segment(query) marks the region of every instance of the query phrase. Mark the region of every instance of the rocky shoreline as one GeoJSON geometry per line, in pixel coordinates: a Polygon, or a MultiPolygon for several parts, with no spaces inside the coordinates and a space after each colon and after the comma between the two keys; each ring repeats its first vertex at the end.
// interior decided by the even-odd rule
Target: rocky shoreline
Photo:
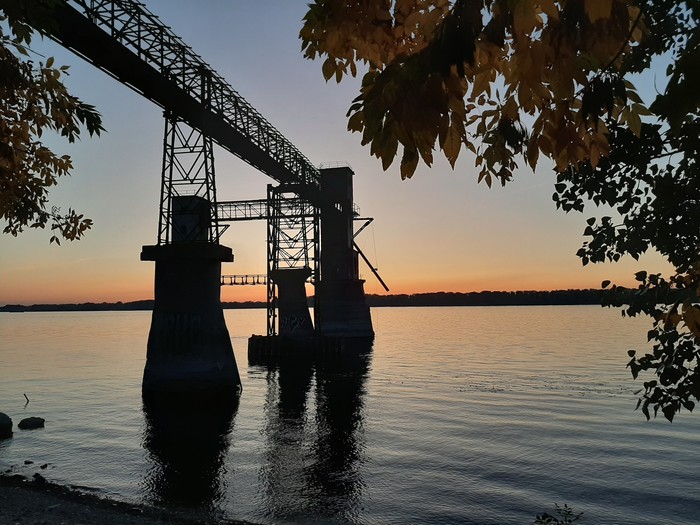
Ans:
{"type": "Polygon", "coordinates": [[[216,517],[204,518],[187,510],[171,509],[117,501],[47,481],[41,476],[30,479],[18,474],[0,475],[0,525],[177,525],[250,525],[245,522],[220,519],[216,517]]]}
{"type": "MultiPolygon", "coordinates": [[[[61,485],[47,480],[44,474],[52,465],[48,463],[36,463],[31,460],[25,460],[23,465],[14,465],[0,474],[0,525],[190,525],[251,525],[246,522],[225,519],[214,511],[208,516],[199,509],[164,507],[133,503],[111,499],[94,489],[72,485],[61,485]]],[[[13,438],[14,433],[13,420],[6,414],[0,411],[0,441],[13,438]]],[[[16,427],[22,431],[44,428],[45,419],[33,416],[21,420],[16,427]]]]}

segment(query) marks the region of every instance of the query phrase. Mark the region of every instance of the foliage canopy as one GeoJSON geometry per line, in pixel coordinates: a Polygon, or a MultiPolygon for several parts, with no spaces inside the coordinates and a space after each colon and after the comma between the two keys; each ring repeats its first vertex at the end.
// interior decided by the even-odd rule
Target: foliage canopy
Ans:
{"type": "Polygon", "coordinates": [[[638,272],[638,288],[630,290],[604,282],[602,287],[611,289],[604,304],[624,307],[623,315],[649,314],[654,323],[648,334],[654,350],[640,357],[631,349],[629,366],[633,375],[652,369],[657,379],[645,382],[638,402],[647,418],[659,410],[670,420],[683,408],[691,411],[700,396],[700,174],[698,170],[700,147],[700,53],[700,4],[696,0],[316,0],[309,6],[300,35],[306,58],[323,57],[322,76],[339,82],[347,75],[358,75],[358,64],[365,69],[360,92],[349,108],[348,129],[362,134],[362,141],[387,169],[400,154],[400,177],[411,178],[421,160],[430,167],[434,152],[440,149],[453,167],[464,149],[472,151],[479,182],[507,184],[520,162],[534,169],[543,157],[553,165],[557,176],[553,198],[559,209],[582,212],[590,204],[612,208],[614,216],[590,217],[578,255],[583,263],[619,260],[624,254],[636,258],[651,248],[664,255],[676,270],[671,276],[638,272]],[[663,89],[647,107],[634,86],[636,74],[649,70],[653,60],[668,62],[663,89]]]}
{"type": "Polygon", "coordinates": [[[59,0],[26,0],[22,1],[0,0],[0,217],[7,223],[3,231],[15,236],[26,228],[44,228],[50,221],[53,234],[50,241],[60,243],[59,237],[70,240],[79,239],[93,222],[71,209],[65,214],[56,205],[47,210],[49,189],[57,184],[58,178],[69,174],[72,164],[69,156],[56,154],[41,141],[42,135],[48,131],[56,132],[72,143],[79,138],[81,127],[85,127],[90,135],[98,135],[103,130],[100,116],[94,108],[70,94],[61,79],[67,74],[67,66],[55,67],[53,57],[35,64],[30,58],[32,53],[30,47],[33,29],[47,27],[51,22],[51,9],[59,0]]]}

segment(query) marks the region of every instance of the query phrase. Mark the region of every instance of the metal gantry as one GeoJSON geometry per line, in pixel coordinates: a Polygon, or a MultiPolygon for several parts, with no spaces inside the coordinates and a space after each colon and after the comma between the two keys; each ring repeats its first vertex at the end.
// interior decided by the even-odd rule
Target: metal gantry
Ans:
{"type": "MultiPolygon", "coordinates": [[[[317,206],[298,196],[297,188],[292,185],[267,186],[267,199],[219,202],[215,202],[212,212],[218,223],[255,220],[267,220],[267,275],[224,275],[221,280],[221,285],[253,285],[264,284],[266,288],[267,326],[267,336],[273,336],[278,333],[278,318],[277,311],[278,283],[274,282],[277,270],[297,268],[307,269],[309,276],[308,282],[314,285],[320,280],[320,210],[317,206]]],[[[223,232],[229,225],[219,225],[217,231],[223,232]]],[[[314,324],[317,325],[318,308],[314,308],[315,317],[314,324]]]]}
{"type": "Polygon", "coordinates": [[[291,185],[268,186],[266,199],[217,202],[217,213],[220,222],[231,222],[257,220],[267,220],[267,278],[264,283],[243,278],[246,276],[231,276],[223,284],[254,283],[267,284],[267,327],[268,335],[275,335],[277,331],[277,286],[272,275],[276,270],[292,268],[308,268],[310,272],[309,282],[315,285],[320,279],[320,211],[318,207],[297,196],[296,188],[291,185]]]}
{"type": "Polygon", "coordinates": [[[265,284],[267,288],[267,335],[275,335],[277,331],[277,286],[272,275],[277,270],[289,268],[308,268],[310,272],[309,282],[314,285],[320,280],[320,208],[297,196],[297,189],[292,185],[268,186],[266,199],[217,202],[217,214],[219,222],[232,222],[256,220],[267,220],[267,280],[251,280],[245,276],[231,276],[226,280],[222,280],[222,284],[265,284]]]}
{"type": "Polygon", "coordinates": [[[165,117],[165,123],[158,237],[158,245],[174,242],[190,242],[194,241],[218,243],[221,235],[228,226],[220,226],[218,219],[218,207],[211,204],[216,202],[215,172],[212,139],[186,124],[175,115],[168,113],[165,117]],[[202,221],[185,221],[190,227],[184,231],[174,232],[173,216],[178,215],[192,217],[202,217],[202,221]]]}
{"type": "MultiPolygon", "coordinates": [[[[275,269],[307,267],[311,270],[309,282],[314,285],[320,281],[320,209],[295,195],[294,188],[268,185],[268,199],[258,199],[217,202],[217,215],[220,223],[259,220],[267,220],[267,279],[263,280],[262,276],[238,275],[222,276],[222,285],[263,284],[267,285],[267,323],[268,335],[275,335],[277,331],[276,321],[277,292],[274,278],[270,277],[275,269]]],[[[370,217],[360,217],[360,209],[353,204],[354,221],[361,221],[362,225],[353,233],[353,240],[375,220],[370,217]]],[[[388,287],[369,260],[354,241],[353,248],[362,258],[384,288],[388,291],[388,287]]],[[[316,325],[319,309],[315,301],[314,316],[316,325]]]]}
{"type": "Polygon", "coordinates": [[[310,282],[315,285],[320,278],[320,213],[318,207],[296,197],[297,193],[294,188],[288,185],[277,186],[268,185],[267,196],[267,327],[268,335],[275,335],[277,331],[277,286],[273,277],[276,270],[292,268],[306,268],[310,270],[310,282]]]}

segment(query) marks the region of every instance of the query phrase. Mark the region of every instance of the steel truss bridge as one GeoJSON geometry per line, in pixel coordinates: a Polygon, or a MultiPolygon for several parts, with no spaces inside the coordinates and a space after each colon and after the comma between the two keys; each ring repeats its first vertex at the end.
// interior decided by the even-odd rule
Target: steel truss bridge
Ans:
{"type": "MultiPolygon", "coordinates": [[[[57,6],[54,15],[55,24],[44,30],[50,37],[162,108],[165,117],[158,239],[158,246],[180,241],[198,241],[217,243],[230,222],[240,220],[267,220],[268,272],[265,282],[268,288],[268,335],[275,334],[275,284],[270,277],[272,270],[282,268],[309,267],[312,282],[318,281],[320,269],[319,257],[320,171],[198,55],[141,3],[135,0],[67,0],[57,6]],[[279,183],[268,187],[267,199],[253,201],[221,202],[217,201],[213,148],[214,142],[279,183]],[[208,208],[207,224],[183,233],[173,233],[173,216],[200,213],[203,202],[208,208]]],[[[259,279],[240,280],[231,277],[221,283],[263,282],[259,279]]],[[[354,246],[376,275],[376,270],[353,241],[354,246]]]]}

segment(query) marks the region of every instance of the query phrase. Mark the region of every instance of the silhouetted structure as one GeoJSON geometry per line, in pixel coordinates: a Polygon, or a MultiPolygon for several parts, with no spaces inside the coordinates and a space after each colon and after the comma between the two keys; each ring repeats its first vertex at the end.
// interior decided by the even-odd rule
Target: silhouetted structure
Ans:
{"type": "Polygon", "coordinates": [[[359,278],[358,257],[357,253],[353,248],[353,172],[348,166],[323,169],[321,175],[321,279],[316,297],[319,310],[320,335],[337,337],[363,337],[370,338],[374,336],[369,308],[365,300],[364,281],[359,278]]]}
{"type": "Polygon", "coordinates": [[[268,222],[268,336],[303,337],[373,337],[372,324],[357,267],[357,246],[353,241],[352,170],[348,167],[333,167],[320,171],[168,27],[136,0],[72,0],[57,5],[49,35],[164,109],[165,119],[164,148],[157,245],[144,247],[141,259],[156,261],[154,313],[144,383],[144,389],[173,389],[186,384],[237,381],[237,374],[230,373],[230,343],[221,313],[219,295],[214,288],[221,285],[220,263],[232,260],[231,250],[218,244],[226,226],[220,212],[237,206],[222,207],[216,196],[213,146],[215,142],[275,180],[279,186],[269,186],[264,215],[268,222]],[[316,286],[315,328],[311,324],[304,292],[306,280],[316,286]],[[184,365],[197,371],[184,374],[184,365]],[[213,277],[218,268],[219,272],[215,285],[213,277]]]}

